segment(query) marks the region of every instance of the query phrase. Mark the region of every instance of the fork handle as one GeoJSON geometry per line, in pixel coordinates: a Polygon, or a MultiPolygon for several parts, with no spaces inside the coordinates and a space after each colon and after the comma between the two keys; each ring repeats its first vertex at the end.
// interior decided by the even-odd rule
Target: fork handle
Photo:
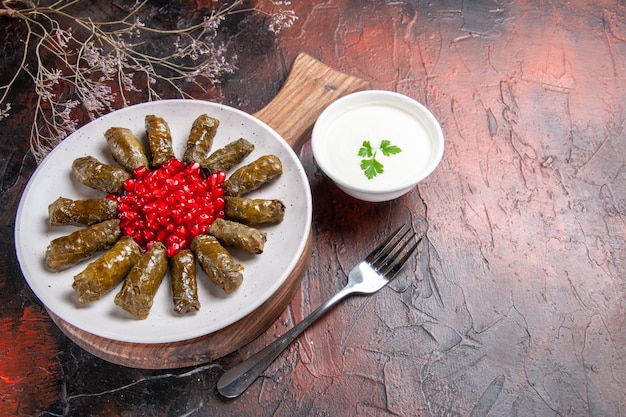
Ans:
{"type": "Polygon", "coordinates": [[[327,301],[300,322],[269,345],[222,375],[218,381],[217,385],[217,389],[220,394],[227,398],[235,398],[245,391],[260,375],[280,354],[298,336],[315,321],[334,305],[354,291],[348,287],[344,287],[327,301]]]}

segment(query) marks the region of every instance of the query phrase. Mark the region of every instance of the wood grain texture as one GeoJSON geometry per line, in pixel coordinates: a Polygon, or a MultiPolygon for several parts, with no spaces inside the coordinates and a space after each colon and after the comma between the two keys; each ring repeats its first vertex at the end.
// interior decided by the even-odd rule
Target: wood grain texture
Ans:
{"type": "Polygon", "coordinates": [[[331,103],[346,94],[371,88],[370,83],[353,76],[336,71],[305,53],[300,53],[294,60],[288,76],[284,84],[274,99],[254,115],[272,127],[298,152],[304,142],[310,138],[309,132],[322,111],[331,103]]]}

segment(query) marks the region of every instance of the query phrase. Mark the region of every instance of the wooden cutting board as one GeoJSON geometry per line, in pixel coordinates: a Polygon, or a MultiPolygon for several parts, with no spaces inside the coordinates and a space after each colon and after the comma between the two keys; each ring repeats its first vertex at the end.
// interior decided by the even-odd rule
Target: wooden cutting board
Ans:
{"type": "MultiPolygon", "coordinates": [[[[300,286],[301,279],[307,268],[311,250],[312,239],[310,234],[305,249],[292,273],[272,297],[249,315],[227,327],[213,333],[189,340],[169,343],[146,344],[122,342],[101,337],[81,330],[63,320],[48,310],[51,317],[60,329],[73,341],[92,354],[110,362],[129,367],[148,369],[167,369],[193,366],[209,362],[233,352],[261,335],[283,312],[300,286]]],[[[277,131],[289,144],[297,152],[305,141],[309,139],[312,127],[322,111],[336,99],[350,93],[371,88],[369,83],[334,70],[306,54],[296,56],[283,87],[270,103],[254,115],[277,131]]]]}

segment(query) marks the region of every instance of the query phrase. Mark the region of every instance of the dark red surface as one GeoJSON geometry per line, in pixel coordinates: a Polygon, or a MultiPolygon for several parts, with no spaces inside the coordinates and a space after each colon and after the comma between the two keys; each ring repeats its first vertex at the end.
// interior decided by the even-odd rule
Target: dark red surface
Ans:
{"type": "MultiPolygon", "coordinates": [[[[278,91],[296,54],[303,51],[336,69],[371,82],[373,87],[401,92],[427,105],[441,123],[446,141],[445,157],[436,171],[408,195],[390,203],[368,204],[349,198],[331,184],[316,168],[308,144],[300,152],[314,195],[313,252],[306,276],[290,307],[260,339],[215,363],[194,369],[147,371],[120,367],[95,358],[67,340],[55,326],[23,280],[13,247],[13,225],[19,198],[36,165],[28,151],[29,117],[34,95],[28,83],[14,94],[14,118],[3,121],[0,148],[2,241],[5,249],[0,256],[0,415],[83,415],[384,416],[623,416],[626,409],[626,133],[626,5],[614,1],[530,2],[479,1],[381,2],[330,0],[317,5],[294,4],[299,20],[276,38],[266,31],[261,18],[244,18],[230,23],[231,46],[239,57],[239,70],[202,98],[219,100],[252,113],[263,107],[278,91]],[[228,401],[220,398],[214,388],[219,374],[279,336],[343,285],[345,273],[391,228],[406,221],[426,235],[417,258],[394,284],[372,297],[348,299],[299,338],[242,397],[228,401]]],[[[18,22],[1,19],[1,52],[9,64],[21,31],[18,22]]],[[[195,17],[202,2],[182,2],[181,13],[195,17]]],[[[93,13],[110,13],[109,2],[92,2],[93,13]]]]}

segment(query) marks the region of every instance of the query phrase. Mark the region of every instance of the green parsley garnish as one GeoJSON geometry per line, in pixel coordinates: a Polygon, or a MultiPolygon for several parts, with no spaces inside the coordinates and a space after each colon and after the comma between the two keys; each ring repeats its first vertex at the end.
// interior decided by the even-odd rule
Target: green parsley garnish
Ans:
{"type": "Polygon", "coordinates": [[[367,178],[371,179],[377,175],[384,173],[384,168],[383,164],[376,160],[376,156],[377,150],[380,150],[384,156],[389,156],[400,153],[402,150],[398,146],[392,145],[390,141],[385,139],[381,141],[378,149],[374,149],[368,140],[363,141],[362,145],[358,152],[358,156],[363,157],[360,166],[367,178]]]}

